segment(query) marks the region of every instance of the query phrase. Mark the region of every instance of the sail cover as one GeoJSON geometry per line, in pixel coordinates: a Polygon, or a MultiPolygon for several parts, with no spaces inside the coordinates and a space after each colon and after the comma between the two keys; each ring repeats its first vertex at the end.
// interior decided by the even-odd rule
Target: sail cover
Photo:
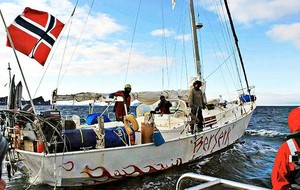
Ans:
{"type": "MultiPolygon", "coordinates": [[[[145,104],[150,105],[158,101],[162,95],[166,97],[168,99],[180,99],[184,101],[188,101],[188,90],[167,90],[163,91],[149,91],[133,92],[131,93],[132,101],[137,100],[145,104]]],[[[109,93],[103,93],[87,92],[83,92],[74,94],[58,95],[57,93],[57,89],[53,91],[52,101],[54,102],[63,101],[75,101],[79,102],[86,101],[110,102],[113,100],[109,97],[109,93]]]]}
{"type": "Polygon", "coordinates": [[[89,92],[80,92],[82,93],[71,94],[61,95],[53,94],[53,102],[62,101],[78,101],[76,102],[89,101],[91,100],[95,101],[99,101],[102,96],[103,95],[99,93],[89,92]]]}
{"type": "Polygon", "coordinates": [[[180,99],[184,101],[187,101],[188,99],[188,90],[166,90],[164,91],[157,91],[153,92],[149,91],[135,92],[132,93],[131,96],[133,100],[137,100],[145,104],[150,105],[158,101],[161,95],[165,96],[168,99],[180,99]]]}

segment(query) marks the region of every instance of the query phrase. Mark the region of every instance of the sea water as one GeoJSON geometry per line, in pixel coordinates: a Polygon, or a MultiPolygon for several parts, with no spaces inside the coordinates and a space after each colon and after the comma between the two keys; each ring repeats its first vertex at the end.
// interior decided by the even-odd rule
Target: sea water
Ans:
{"type": "MultiPolygon", "coordinates": [[[[140,177],[131,178],[121,181],[92,187],[74,188],[56,188],[59,189],[76,189],[99,190],[103,189],[114,190],[133,190],[148,190],[157,189],[164,190],[175,189],[176,183],[179,177],[186,172],[191,172],[218,177],[267,188],[272,188],[270,178],[275,156],[280,145],[285,141],[285,137],[289,132],[287,124],[287,117],[289,113],[294,107],[286,106],[258,106],[254,113],[244,136],[233,145],[224,150],[197,161],[156,173],[140,177]]],[[[8,181],[6,169],[3,169],[3,177],[7,183],[7,190],[19,190],[28,188],[30,185],[28,180],[28,176],[17,173],[11,181],[8,181]]],[[[62,112],[63,116],[75,114],[78,111],[80,117],[86,117],[88,112],[88,106],[60,106],[59,108],[62,112]]],[[[53,187],[45,185],[33,185],[29,189],[33,190],[48,189],[53,189],[53,187]]],[[[48,109],[48,106],[41,106],[36,109],[40,111],[48,109]]],[[[103,108],[95,107],[95,112],[103,110],[103,108]]]]}

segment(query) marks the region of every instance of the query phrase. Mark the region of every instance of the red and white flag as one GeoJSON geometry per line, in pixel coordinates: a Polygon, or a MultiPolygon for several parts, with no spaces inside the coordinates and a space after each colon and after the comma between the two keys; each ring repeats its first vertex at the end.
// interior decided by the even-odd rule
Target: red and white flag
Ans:
{"type": "MultiPolygon", "coordinates": [[[[55,42],[63,28],[64,24],[53,16],[46,12],[36,10],[26,7],[21,15],[18,16],[12,24],[8,27],[8,31],[12,39],[13,44],[15,49],[28,56],[35,59],[37,61],[42,65],[44,65],[51,50],[55,42]]],[[[12,47],[9,40],[7,40],[7,46],[12,47]]]]}

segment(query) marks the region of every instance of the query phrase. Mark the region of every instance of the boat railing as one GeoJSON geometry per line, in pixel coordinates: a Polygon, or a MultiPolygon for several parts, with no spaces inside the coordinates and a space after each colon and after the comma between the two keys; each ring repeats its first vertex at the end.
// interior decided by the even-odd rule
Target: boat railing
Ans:
{"type": "Polygon", "coordinates": [[[176,186],[176,190],[184,190],[182,189],[189,190],[194,190],[209,189],[216,186],[227,187],[224,189],[237,189],[256,190],[269,190],[269,189],[252,185],[242,183],[224,179],[215,177],[208,176],[200,174],[192,173],[184,173],[178,180],[176,186]],[[183,181],[186,179],[191,179],[199,181],[203,181],[204,182],[200,184],[195,186],[185,188],[183,185],[183,181]]]}
{"type": "MultiPolygon", "coordinates": [[[[172,108],[171,106],[170,109],[171,115],[172,113],[174,117],[179,117],[178,114],[182,113],[183,116],[188,115],[187,107],[186,103],[182,100],[178,99],[166,99],[172,104],[172,108]]],[[[159,99],[158,101],[151,105],[141,104],[138,107],[137,105],[136,112],[138,117],[143,116],[147,112],[154,111],[155,109],[158,105],[160,101],[159,99]]]]}

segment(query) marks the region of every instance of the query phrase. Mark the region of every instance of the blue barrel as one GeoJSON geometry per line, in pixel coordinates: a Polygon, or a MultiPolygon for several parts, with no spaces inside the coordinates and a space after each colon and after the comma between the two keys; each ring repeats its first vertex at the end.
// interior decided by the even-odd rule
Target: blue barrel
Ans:
{"type": "Polygon", "coordinates": [[[96,146],[97,141],[96,140],[96,134],[94,130],[92,129],[86,129],[82,128],[84,129],[65,130],[62,132],[65,138],[65,141],[67,146],[67,150],[70,151],[77,151],[86,148],[94,149],[96,146]]]}
{"type": "MultiPolygon", "coordinates": [[[[124,146],[129,145],[129,139],[124,126],[120,127],[118,127],[106,128],[104,129],[105,135],[105,148],[116,147],[124,146]]],[[[135,135],[133,131],[132,137],[133,135],[133,139],[135,139],[135,135]]]]}
{"type": "MultiPolygon", "coordinates": [[[[101,115],[100,113],[92,113],[94,114],[89,114],[86,119],[86,123],[89,125],[95,124],[98,123],[97,118],[97,117],[101,115]]],[[[109,122],[110,120],[107,115],[103,114],[102,117],[103,115],[104,122],[109,122]]]]}

